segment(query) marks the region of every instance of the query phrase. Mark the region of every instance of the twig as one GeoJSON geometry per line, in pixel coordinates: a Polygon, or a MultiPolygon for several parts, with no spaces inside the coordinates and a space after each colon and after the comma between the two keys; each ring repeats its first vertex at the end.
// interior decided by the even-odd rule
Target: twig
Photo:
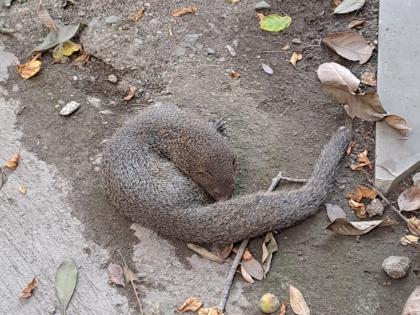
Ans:
{"type": "Polygon", "coordinates": [[[401,211],[394,206],[380,191],[374,184],[370,185],[368,183],[368,187],[369,185],[371,189],[372,188],[376,190],[378,195],[384,200],[391,209],[397,213],[400,217],[401,218],[402,218],[407,224],[409,220],[404,216],[402,215],[401,211]]]}
{"type": "MultiPolygon", "coordinates": [[[[224,284],[223,288],[222,297],[217,308],[223,312],[225,308],[229,294],[230,289],[232,285],[233,279],[242,257],[245,250],[250,240],[251,239],[246,239],[242,241],[238,251],[232,264],[227,277],[224,284]]],[[[270,192],[274,190],[277,186],[281,180],[288,180],[295,181],[295,179],[288,178],[282,176],[282,172],[279,172],[272,180],[270,185],[267,191],[270,192]]],[[[304,181],[303,179],[298,182],[304,181]]]]}

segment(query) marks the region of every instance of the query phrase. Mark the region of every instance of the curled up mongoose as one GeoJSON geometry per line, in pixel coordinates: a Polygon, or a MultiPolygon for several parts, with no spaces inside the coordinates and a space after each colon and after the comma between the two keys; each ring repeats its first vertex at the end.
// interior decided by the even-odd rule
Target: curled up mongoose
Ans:
{"type": "Polygon", "coordinates": [[[130,122],[118,130],[108,143],[104,153],[103,175],[107,194],[112,204],[132,221],[143,225],[167,236],[190,242],[220,244],[239,241],[262,234],[268,231],[286,228],[316,213],[327,197],[339,163],[351,139],[351,130],[342,126],[325,146],[307,184],[296,190],[283,192],[259,192],[230,199],[233,193],[235,169],[235,155],[225,139],[213,125],[173,105],[155,105],[144,110],[130,122]]]}

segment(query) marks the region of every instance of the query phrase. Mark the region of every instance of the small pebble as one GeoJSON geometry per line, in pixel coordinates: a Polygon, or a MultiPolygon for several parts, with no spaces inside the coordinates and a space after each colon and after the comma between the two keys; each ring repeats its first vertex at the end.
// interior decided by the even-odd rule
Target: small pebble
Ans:
{"type": "Polygon", "coordinates": [[[64,106],[59,113],[60,115],[65,116],[71,115],[73,113],[80,107],[80,105],[79,103],[75,101],[71,101],[64,106]]]}
{"type": "Polygon", "coordinates": [[[185,48],[181,47],[176,47],[174,51],[175,55],[178,57],[184,56],[186,52],[185,48]]]}
{"type": "Polygon", "coordinates": [[[207,48],[207,55],[212,55],[216,54],[216,50],[212,48],[207,48]]]}
{"type": "Polygon", "coordinates": [[[118,82],[118,78],[113,74],[110,74],[108,77],[108,81],[113,82],[111,83],[116,83],[118,82]]]}
{"type": "Polygon", "coordinates": [[[121,18],[117,16],[112,15],[112,16],[105,17],[105,23],[108,24],[116,24],[120,22],[121,20],[121,18]]]}
{"type": "Polygon", "coordinates": [[[229,52],[232,57],[235,57],[236,56],[236,52],[232,46],[228,45],[225,46],[225,47],[229,52]]]}
{"type": "Polygon", "coordinates": [[[78,78],[77,76],[73,76],[72,78],[75,82],[76,80],[77,82],[78,78]]]}
{"type": "Polygon", "coordinates": [[[292,43],[296,44],[300,44],[303,42],[298,38],[294,38],[290,41],[292,41],[292,43]]]}
{"type": "Polygon", "coordinates": [[[390,256],[383,261],[382,266],[383,270],[387,273],[387,275],[393,279],[399,279],[405,276],[406,275],[410,265],[410,261],[409,258],[401,256],[390,256]]]}
{"type": "Polygon", "coordinates": [[[259,1],[254,4],[254,9],[257,10],[267,9],[271,9],[270,3],[269,5],[266,1],[259,1]]]}
{"type": "Polygon", "coordinates": [[[384,207],[382,203],[379,199],[375,198],[377,199],[372,200],[368,206],[366,208],[367,214],[368,212],[369,217],[372,217],[376,215],[382,216],[384,211],[384,207]]]}

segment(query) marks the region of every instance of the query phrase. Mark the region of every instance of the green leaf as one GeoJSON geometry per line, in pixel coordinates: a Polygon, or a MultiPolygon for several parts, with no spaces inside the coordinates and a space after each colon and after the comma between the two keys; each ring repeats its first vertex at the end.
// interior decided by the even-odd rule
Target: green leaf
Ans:
{"type": "Polygon", "coordinates": [[[76,264],[72,261],[66,261],[61,263],[57,271],[56,276],[56,281],[55,283],[57,296],[59,300],[61,312],[62,315],[66,315],[66,310],[74,292],[76,286],[78,270],[76,264]]]}
{"type": "Polygon", "coordinates": [[[76,24],[72,25],[67,25],[61,28],[57,31],[51,31],[46,37],[42,43],[34,48],[32,52],[41,52],[49,49],[59,44],[69,40],[76,34],[80,26],[80,24],[76,24]]]}
{"type": "Polygon", "coordinates": [[[289,16],[282,16],[277,14],[274,14],[266,16],[260,21],[260,28],[263,30],[271,32],[279,32],[284,30],[288,28],[292,22],[292,18],[289,16]]]}

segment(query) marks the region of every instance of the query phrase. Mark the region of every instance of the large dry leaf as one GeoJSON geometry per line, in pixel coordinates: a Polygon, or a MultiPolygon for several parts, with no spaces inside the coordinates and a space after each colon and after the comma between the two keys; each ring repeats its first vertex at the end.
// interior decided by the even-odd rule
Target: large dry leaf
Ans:
{"type": "Polygon", "coordinates": [[[358,33],[354,32],[338,32],[329,34],[321,41],[325,44],[332,49],[338,54],[343,57],[349,60],[355,61],[359,61],[360,65],[366,63],[370,58],[375,47],[373,45],[369,45],[364,37],[358,33]]]}
{"type": "Polygon", "coordinates": [[[413,185],[406,190],[401,193],[398,198],[398,205],[400,210],[403,211],[413,211],[419,209],[420,209],[420,185],[413,185]]]}
{"type": "Polygon", "coordinates": [[[30,60],[23,64],[17,65],[17,71],[24,80],[28,79],[32,77],[38,73],[40,71],[42,63],[39,59],[40,55],[41,54],[37,54],[37,55],[30,59],[30,60]]]}
{"type": "Polygon", "coordinates": [[[384,121],[391,127],[397,130],[402,135],[405,137],[406,137],[410,128],[408,128],[407,123],[405,119],[396,115],[391,114],[386,116],[385,116],[383,120],[384,121]]]}
{"type": "Polygon", "coordinates": [[[174,10],[171,15],[174,17],[178,17],[187,14],[195,14],[197,11],[197,7],[193,6],[189,6],[191,7],[187,7],[174,10]]]}
{"type": "Polygon", "coordinates": [[[291,285],[289,287],[289,293],[290,305],[294,313],[298,315],[310,315],[310,311],[308,306],[302,294],[298,289],[291,285]]]}
{"type": "Polygon", "coordinates": [[[351,222],[347,221],[347,219],[338,218],[326,227],[330,230],[342,235],[355,236],[359,236],[367,233],[377,227],[381,227],[390,226],[398,224],[397,222],[391,219],[387,218],[380,220],[367,221],[351,222]]]}
{"type": "Polygon", "coordinates": [[[76,34],[79,29],[80,25],[81,24],[74,24],[72,25],[68,25],[64,26],[57,31],[51,31],[46,37],[42,43],[34,48],[32,52],[39,52],[50,49],[50,48],[54,47],[59,44],[69,40],[76,34]]]}
{"type": "Polygon", "coordinates": [[[223,259],[204,248],[190,243],[187,243],[187,247],[195,252],[204,258],[206,258],[206,259],[220,263],[224,262],[224,259],[223,259]]]}
{"type": "Polygon", "coordinates": [[[337,14],[341,14],[348,13],[359,9],[364,6],[365,1],[366,0],[345,0],[342,2],[335,8],[334,13],[337,14]]]}
{"type": "Polygon", "coordinates": [[[410,232],[415,235],[418,236],[420,236],[420,220],[415,217],[413,217],[407,220],[407,226],[410,232]]]}
{"type": "Polygon", "coordinates": [[[241,266],[246,270],[249,275],[258,280],[262,280],[264,276],[264,271],[263,267],[260,262],[259,262],[254,258],[252,258],[248,260],[242,260],[241,262],[241,266]]]}
{"type": "Polygon", "coordinates": [[[275,238],[272,232],[268,232],[266,235],[262,245],[262,261],[264,273],[264,277],[269,271],[271,266],[271,261],[274,253],[278,251],[278,246],[275,238]]]}
{"type": "Polygon", "coordinates": [[[192,297],[190,297],[185,300],[185,301],[177,310],[177,312],[185,313],[186,312],[194,312],[198,310],[203,304],[198,298],[192,297]]]}
{"type": "Polygon", "coordinates": [[[125,287],[124,274],[123,269],[120,265],[116,264],[110,263],[107,268],[109,279],[112,283],[125,287]]]}
{"type": "Polygon", "coordinates": [[[249,282],[250,283],[254,283],[254,281],[252,277],[243,266],[242,263],[240,266],[241,274],[245,281],[249,282]]]}
{"type": "Polygon", "coordinates": [[[61,312],[62,314],[66,314],[66,310],[69,304],[74,292],[76,286],[77,280],[78,270],[76,264],[72,261],[66,261],[61,263],[57,271],[56,275],[56,279],[55,283],[56,291],[59,301],[61,312]]]}
{"type": "Polygon", "coordinates": [[[401,315],[420,315],[420,286],[417,286],[408,298],[403,308],[402,313],[401,315]]]}
{"type": "Polygon", "coordinates": [[[28,298],[32,296],[32,293],[35,288],[36,288],[38,283],[36,277],[33,277],[25,286],[21,291],[20,297],[23,298],[28,298]]]}
{"type": "Polygon", "coordinates": [[[348,69],[337,63],[331,62],[329,63],[324,63],[320,65],[317,71],[318,78],[323,84],[343,90],[352,92],[356,92],[360,84],[360,80],[348,69]]]}
{"type": "Polygon", "coordinates": [[[337,218],[346,219],[346,215],[343,209],[342,208],[336,205],[332,204],[325,204],[327,212],[327,215],[330,221],[330,222],[334,222],[337,218]]]}

